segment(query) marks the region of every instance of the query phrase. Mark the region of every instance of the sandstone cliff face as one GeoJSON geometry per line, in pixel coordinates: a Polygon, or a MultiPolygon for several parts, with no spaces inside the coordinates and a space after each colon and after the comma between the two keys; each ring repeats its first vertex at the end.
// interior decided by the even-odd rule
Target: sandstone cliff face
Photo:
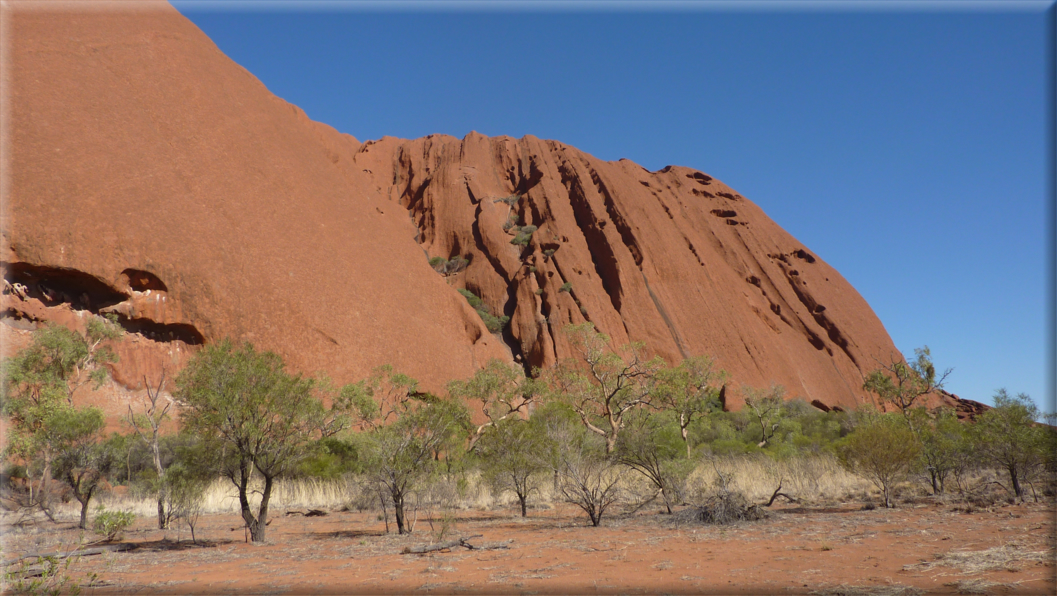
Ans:
{"type": "Polygon", "coordinates": [[[5,82],[8,116],[5,140],[9,146],[0,255],[7,280],[27,285],[36,300],[80,308],[117,310],[129,326],[155,340],[196,344],[230,336],[281,352],[293,367],[308,372],[325,369],[341,381],[365,375],[372,367],[387,361],[436,388],[453,376],[467,376],[491,357],[510,358],[505,346],[485,329],[474,311],[432,271],[413,240],[414,231],[403,208],[360,192],[352,158],[360,143],[306,117],[302,111],[273,96],[257,79],[225,57],[200,30],[167,5],[148,9],[63,12],[5,7],[10,24],[5,82]]]}
{"type": "Polygon", "coordinates": [[[738,383],[762,387],[774,382],[786,386],[789,395],[848,407],[869,397],[862,390],[864,374],[898,353],[878,319],[858,293],[833,269],[769,219],[755,204],[714,178],[695,170],[675,166],[653,173],[629,161],[605,162],[558,142],[535,139],[489,138],[473,133],[461,140],[439,135],[413,141],[386,138],[363,146],[353,159],[377,180],[376,189],[409,210],[420,232],[418,239],[430,257],[468,256],[470,265],[450,280],[480,295],[495,310],[512,318],[504,339],[529,367],[546,367],[573,354],[562,332],[564,326],[589,320],[619,343],[640,341],[672,363],[702,353],[715,355],[738,383]],[[526,247],[511,243],[520,226],[536,226],[526,247]]]}
{"type": "MultiPolygon", "coordinates": [[[[3,303],[10,338],[59,311],[115,312],[137,341],[192,346],[230,336],[281,353],[296,370],[326,371],[340,382],[361,377],[377,364],[390,363],[436,390],[496,357],[545,368],[573,354],[561,329],[588,320],[619,343],[638,340],[673,363],[688,355],[712,354],[740,385],[783,384],[789,396],[847,407],[870,398],[861,390],[864,374],[898,353],[870,307],[837,272],[770,220],[755,204],[707,174],[677,166],[652,173],[629,161],[604,162],[558,142],[535,139],[433,136],[411,141],[389,138],[364,143],[309,119],[223,55],[201,31],[167,5],[132,11],[60,12],[9,9],[10,39],[7,69],[9,162],[0,245],[5,278],[28,288],[26,300],[8,295],[3,303]],[[501,335],[492,335],[455,288],[468,288],[511,322],[501,335]],[[469,257],[467,269],[444,277],[429,266],[429,257],[469,257]],[[536,226],[524,246],[510,243],[522,226],[536,226]]],[[[133,384],[152,360],[129,347],[127,357],[137,368],[116,374],[133,384]]],[[[731,407],[738,407],[738,391],[727,391],[731,407]]]]}

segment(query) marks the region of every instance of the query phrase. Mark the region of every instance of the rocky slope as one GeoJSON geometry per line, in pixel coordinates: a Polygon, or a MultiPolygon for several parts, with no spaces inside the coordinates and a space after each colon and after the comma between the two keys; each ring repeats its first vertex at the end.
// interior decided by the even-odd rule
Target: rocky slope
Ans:
{"type": "MultiPolygon", "coordinates": [[[[495,357],[544,368],[572,354],[561,329],[587,319],[618,342],[640,341],[672,363],[694,354],[713,354],[739,385],[783,384],[790,395],[844,408],[870,398],[861,389],[864,374],[897,352],[885,330],[861,296],[832,268],[768,218],[754,203],[705,173],[677,166],[652,173],[629,161],[605,162],[558,142],[534,139],[432,136],[411,141],[389,138],[363,143],[308,118],[222,54],[204,34],[167,4],[133,10],[65,12],[8,8],[11,40],[6,67],[8,166],[0,247],[5,279],[26,287],[26,300],[9,293],[3,300],[8,352],[15,337],[56,312],[115,312],[137,341],[192,346],[229,336],[280,352],[296,370],[324,370],[340,382],[358,378],[380,363],[392,363],[435,390],[495,357]],[[501,334],[492,335],[456,288],[467,288],[510,322],[501,334]],[[428,260],[463,256],[469,263],[440,274],[428,260]]],[[[152,367],[128,350],[136,369],[117,374],[133,380],[152,367]]],[[[736,408],[738,391],[726,392],[736,408]]]]}

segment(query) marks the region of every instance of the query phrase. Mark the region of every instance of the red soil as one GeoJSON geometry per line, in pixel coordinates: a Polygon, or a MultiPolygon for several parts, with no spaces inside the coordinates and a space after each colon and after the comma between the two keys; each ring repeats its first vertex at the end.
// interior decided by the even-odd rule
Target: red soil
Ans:
{"type": "MultiPolygon", "coordinates": [[[[767,520],[724,527],[693,525],[672,526],[667,516],[610,517],[601,528],[586,527],[584,517],[569,507],[533,512],[524,520],[506,512],[465,512],[457,518],[453,536],[482,534],[471,543],[510,541],[508,550],[462,550],[426,555],[401,555],[404,547],[431,543],[430,525],[422,519],[411,536],[387,535],[372,513],[333,513],[317,518],[278,515],[270,526],[267,544],[245,543],[239,517],[232,515],[205,516],[196,531],[203,545],[192,545],[185,527],[177,544],[177,532],[150,529],[150,520],[141,520],[125,539],[139,547],[132,551],[80,559],[74,571],[100,573],[101,587],[85,593],[172,593],[176,594],[261,593],[676,593],[753,594],[802,593],[841,594],[958,593],[982,589],[992,593],[1054,594],[1054,512],[1052,506],[1032,505],[1006,506],[967,514],[933,503],[888,510],[863,511],[855,503],[826,508],[777,507],[767,520]],[[1004,558],[991,554],[998,568],[977,573],[957,568],[942,556],[963,551],[978,552],[1004,546],[1014,555],[1004,558]]],[[[33,539],[33,533],[9,533],[5,549],[24,552],[76,541],[77,531],[64,530],[33,539]]]]}

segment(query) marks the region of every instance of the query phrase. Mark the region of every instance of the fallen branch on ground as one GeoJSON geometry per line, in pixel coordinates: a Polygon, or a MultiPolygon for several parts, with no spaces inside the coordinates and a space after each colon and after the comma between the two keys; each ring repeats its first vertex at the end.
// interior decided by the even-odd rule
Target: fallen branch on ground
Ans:
{"type": "Polygon", "coordinates": [[[88,556],[102,554],[108,552],[119,552],[134,549],[137,545],[128,543],[120,543],[111,545],[65,552],[41,553],[30,553],[3,563],[4,567],[30,559],[44,559],[48,558],[63,559],[71,557],[88,556]]]}
{"type": "Polygon", "coordinates": [[[784,493],[781,493],[782,483],[781,485],[781,481],[769,500],[764,506],[768,507],[772,506],[774,502],[778,497],[782,497],[793,503],[797,503],[798,500],[784,493]]]}
{"type": "Polygon", "coordinates": [[[511,540],[477,545],[470,544],[470,540],[483,536],[478,534],[440,543],[415,547],[406,547],[401,554],[422,554],[439,551],[448,550],[457,547],[461,547],[471,550],[483,550],[506,549],[511,540]]]}

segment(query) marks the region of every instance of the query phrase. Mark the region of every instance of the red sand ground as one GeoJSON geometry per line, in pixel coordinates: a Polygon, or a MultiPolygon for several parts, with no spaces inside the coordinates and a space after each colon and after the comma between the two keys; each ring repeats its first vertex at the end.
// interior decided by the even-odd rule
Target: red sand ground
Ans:
{"type": "MultiPolygon", "coordinates": [[[[102,584],[85,594],[172,594],[435,593],[662,593],[782,594],[1055,593],[1054,506],[1033,504],[997,507],[966,514],[944,504],[926,503],[890,510],[863,511],[857,503],[828,508],[774,507],[769,520],[732,526],[673,525],[670,517],[652,514],[609,518],[600,529],[588,527],[579,511],[567,506],[548,511],[533,511],[526,520],[504,512],[463,512],[457,519],[452,536],[481,535],[473,544],[511,540],[508,550],[462,550],[424,555],[401,554],[404,547],[428,544],[434,539],[428,521],[420,519],[411,536],[388,535],[374,513],[337,512],[313,519],[277,512],[265,545],[245,543],[240,518],[231,514],[203,516],[196,533],[203,544],[192,545],[186,527],[180,532],[151,529],[151,519],[140,519],[124,540],[137,545],[136,550],[83,558],[71,568],[77,573],[96,571],[102,584]],[[971,563],[988,563],[991,569],[983,571],[957,567],[951,553],[974,552],[971,563]]],[[[79,532],[64,525],[57,531],[47,523],[36,530],[5,530],[7,553],[43,550],[77,542],[79,532]]]]}

